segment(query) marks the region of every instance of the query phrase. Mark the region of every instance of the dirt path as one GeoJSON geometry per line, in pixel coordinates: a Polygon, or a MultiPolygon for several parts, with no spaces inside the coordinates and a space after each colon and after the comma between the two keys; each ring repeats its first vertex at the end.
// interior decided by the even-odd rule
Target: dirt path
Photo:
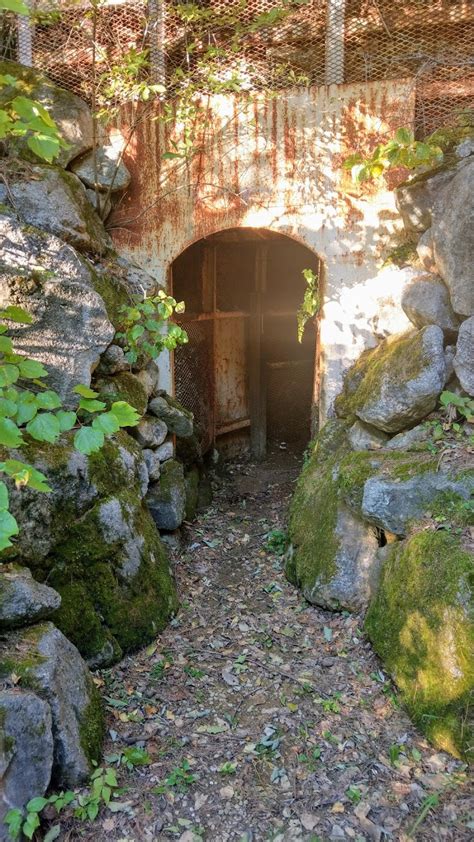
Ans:
{"type": "Polygon", "coordinates": [[[177,839],[183,842],[247,842],[299,840],[405,840],[413,827],[416,840],[465,840],[473,838],[467,787],[461,764],[427,746],[397,705],[392,688],[361,631],[360,618],[329,613],[308,606],[283,576],[279,554],[264,549],[269,531],[284,529],[288,502],[300,465],[290,453],[278,452],[264,465],[234,464],[219,489],[213,507],[187,530],[187,546],[175,563],[182,605],[179,615],[155,644],[103,674],[110,728],[106,754],[111,765],[125,748],[129,757],[144,758],[148,765],[120,768],[123,812],[103,812],[93,825],[70,824],[66,838],[134,842],[177,839]]]}

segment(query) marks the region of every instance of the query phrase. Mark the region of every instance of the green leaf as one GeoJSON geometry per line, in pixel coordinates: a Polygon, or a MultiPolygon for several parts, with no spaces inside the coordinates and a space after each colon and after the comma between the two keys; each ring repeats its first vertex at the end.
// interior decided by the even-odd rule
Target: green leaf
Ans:
{"type": "Polygon", "coordinates": [[[40,158],[50,163],[58,156],[61,146],[59,137],[55,137],[42,133],[37,133],[28,137],[27,142],[28,147],[40,158]]]}
{"type": "Polygon", "coordinates": [[[113,403],[110,411],[115,415],[120,427],[136,426],[140,420],[140,416],[135,408],[125,401],[119,401],[113,403]]]}
{"type": "Polygon", "coordinates": [[[77,418],[76,413],[72,411],[67,411],[61,410],[56,413],[59,423],[61,432],[67,431],[73,428],[77,422],[77,418]]]}
{"type": "Polygon", "coordinates": [[[11,417],[17,414],[17,405],[14,400],[10,400],[4,397],[0,397],[0,417],[11,417]]]}
{"type": "Polygon", "coordinates": [[[48,373],[44,366],[38,361],[26,358],[19,363],[20,376],[27,379],[37,379],[42,377],[46,377],[48,373]]]}
{"type": "Polygon", "coordinates": [[[18,808],[13,808],[8,811],[3,820],[8,827],[10,839],[14,840],[18,838],[20,834],[23,821],[23,817],[21,812],[18,808]]]}
{"type": "Polygon", "coordinates": [[[35,832],[40,825],[40,821],[37,813],[29,813],[23,825],[22,829],[25,836],[29,839],[33,839],[35,832]]]}
{"type": "Polygon", "coordinates": [[[12,546],[10,539],[13,536],[19,534],[19,528],[16,520],[9,511],[0,511],[0,551],[12,546]]]}
{"type": "Polygon", "coordinates": [[[106,404],[99,400],[81,398],[79,404],[79,408],[92,413],[98,412],[106,408],[106,404]]]}
{"type": "Polygon", "coordinates": [[[397,130],[395,134],[394,138],[396,142],[402,145],[407,145],[414,141],[413,134],[410,129],[403,127],[397,130]]]}
{"type": "Polygon", "coordinates": [[[26,391],[22,393],[21,392],[17,405],[16,421],[18,425],[23,425],[33,419],[36,415],[38,410],[36,402],[36,396],[32,393],[26,391]]]}
{"type": "Polygon", "coordinates": [[[110,435],[118,431],[120,427],[119,421],[113,412],[106,412],[108,413],[103,413],[95,418],[92,423],[93,429],[99,430],[106,435],[110,435]]]}
{"type": "Polygon", "coordinates": [[[98,393],[94,391],[90,388],[84,385],[80,384],[74,387],[73,392],[85,398],[93,399],[98,397],[98,393]]]}
{"type": "Polygon", "coordinates": [[[48,831],[44,837],[43,842],[54,842],[60,836],[61,832],[61,824],[56,824],[51,827],[48,831]]]}
{"type": "Polygon", "coordinates": [[[29,16],[30,11],[27,5],[21,0],[0,0],[0,9],[1,9],[13,12],[18,15],[29,16]]]}
{"type": "Polygon", "coordinates": [[[61,406],[61,400],[58,394],[52,390],[48,390],[44,392],[39,392],[36,396],[36,404],[39,408],[43,409],[52,410],[57,408],[61,406]]]}
{"type": "Polygon", "coordinates": [[[47,805],[48,801],[46,798],[38,796],[33,798],[27,803],[26,808],[28,812],[34,812],[38,813],[47,805]]]}
{"type": "Polygon", "coordinates": [[[0,319],[6,319],[12,321],[16,323],[31,324],[33,320],[32,316],[25,310],[21,307],[14,305],[10,305],[0,311],[0,319]]]}
{"type": "Polygon", "coordinates": [[[9,504],[9,499],[8,490],[6,484],[2,481],[0,481],[0,511],[4,511],[8,510],[9,504]]]}
{"type": "Polygon", "coordinates": [[[27,424],[26,429],[27,431],[35,440],[53,443],[59,438],[60,432],[60,428],[59,421],[54,413],[47,412],[39,414],[31,421],[27,424]]]}
{"type": "Polygon", "coordinates": [[[102,448],[105,439],[103,433],[90,427],[83,427],[78,431],[76,433],[74,439],[74,445],[77,450],[87,455],[98,451],[102,448]]]}
{"type": "Polygon", "coordinates": [[[0,444],[5,446],[14,448],[20,446],[23,441],[23,437],[21,431],[18,429],[17,424],[10,419],[6,418],[0,418],[0,444]]]}
{"type": "Polygon", "coordinates": [[[13,347],[11,338],[7,336],[0,336],[0,352],[10,354],[8,353],[13,353],[13,347]]]}
{"type": "Polygon", "coordinates": [[[0,469],[13,479],[17,485],[27,485],[36,490],[42,492],[49,492],[53,489],[47,484],[47,477],[32,466],[17,460],[10,459],[0,464],[0,469]]]}
{"type": "Polygon", "coordinates": [[[0,364],[0,387],[4,387],[16,382],[19,378],[20,374],[19,368],[15,365],[7,363],[8,364],[0,364]]]}

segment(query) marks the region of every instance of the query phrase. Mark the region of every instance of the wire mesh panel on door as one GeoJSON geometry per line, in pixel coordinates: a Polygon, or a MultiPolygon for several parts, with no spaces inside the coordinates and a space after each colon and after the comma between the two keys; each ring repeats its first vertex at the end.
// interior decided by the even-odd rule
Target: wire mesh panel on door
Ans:
{"type": "MultiPolygon", "coordinates": [[[[167,83],[171,96],[184,71],[202,91],[207,91],[211,74],[214,82],[245,90],[268,89],[347,82],[373,81],[390,78],[413,78],[417,98],[416,129],[420,137],[461,117],[466,110],[474,108],[474,3],[470,0],[283,0],[201,0],[195,3],[161,2],[157,0],[107,0],[99,5],[95,42],[96,68],[93,67],[93,17],[89,0],[43,0],[32,5],[31,42],[31,62],[58,83],[91,101],[94,86],[111,67],[131,51],[149,48],[155,73],[167,83]],[[213,51],[212,74],[202,58],[211,47],[213,51]],[[240,32],[237,45],[234,32],[240,32]]],[[[2,25],[2,56],[16,59],[18,47],[18,29],[15,17],[5,12],[2,25]]]]}
{"type": "Polygon", "coordinates": [[[174,355],[174,378],[176,398],[189,410],[195,415],[195,431],[200,441],[203,453],[207,452],[213,443],[214,439],[214,393],[213,370],[213,334],[211,321],[193,321],[187,319],[180,324],[188,332],[189,344],[178,347],[174,355]]]}

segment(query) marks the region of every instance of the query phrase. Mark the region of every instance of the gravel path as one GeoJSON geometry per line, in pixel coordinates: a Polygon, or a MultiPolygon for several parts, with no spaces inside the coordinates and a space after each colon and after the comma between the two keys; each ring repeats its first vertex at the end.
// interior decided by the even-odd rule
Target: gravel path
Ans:
{"type": "Polygon", "coordinates": [[[265,840],[324,842],[331,840],[467,840],[473,838],[472,805],[463,764],[427,745],[398,705],[393,688],[363,634],[360,617],[330,613],[309,606],[284,577],[278,551],[292,489],[300,466],[295,456],[278,451],[263,465],[233,463],[220,481],[213,507],[186,529],[186,545],[175,561],[182,606],[179,614],[155,644],[106,671],[99,680],[109,711],[108,765],[117,765],[122,790],[120,812],[102,811],[93,825],[69,821],[64,838],[129,842],[176,839],[185,842],[259,842],[265,840]],[[146,765],[124,765],[127,756],[146,765]]]}

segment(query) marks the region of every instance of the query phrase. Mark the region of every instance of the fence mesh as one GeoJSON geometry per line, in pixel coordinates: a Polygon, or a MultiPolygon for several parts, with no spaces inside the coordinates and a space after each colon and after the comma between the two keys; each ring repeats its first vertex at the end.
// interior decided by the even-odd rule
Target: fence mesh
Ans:
{"type": "MultiPolygon", "coordinates": [[[[410,77],[416,86],[416,129],[419,137],[456,120],[462,112],[474,108],[474,3],[470,0],[282,0],[200,0],[193,4],[156,0],[108,0],[99,7],[96,35],[89,0],[43,0],[35,5],[30,32],[32,62],[53,80],[90,101],[97,79],[131,50],[149,48],[155,72],[172,90],[181,70],[192,73],[196,85],[206,90],[206,74],[200,65],[200,57],[211,45],[214,49],[213,75],[224,82],[237,78],[239,87],[250,90],[410,77]],[[94,40],[97,64],[94,76],[93,53],[94,40]],[[236,26],[240,35],[235,45],[236,26]]],[[[17,18],[4,12],[1,29],[3,57],[17,59],[19,44],[17,18]]]]}

